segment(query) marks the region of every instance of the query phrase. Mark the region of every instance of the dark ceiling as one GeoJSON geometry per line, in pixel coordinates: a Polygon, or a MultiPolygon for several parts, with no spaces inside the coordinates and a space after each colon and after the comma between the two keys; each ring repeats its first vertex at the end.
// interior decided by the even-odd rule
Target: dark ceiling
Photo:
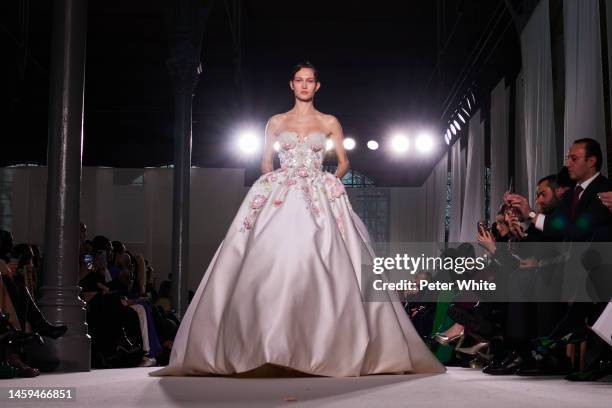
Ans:
{"type": "MultiPolygon", "coordinates": [[[[246,167],[252,178],[258,166],[257,160],[245,161],[237,156],[231,142],[237,128],[248,123],[262,129],[268,116],[291,109],[292,101],[287,85],[291,67],[299,60],[308,59],[319,68],[322,86],[315,102],[319,110],[338,116],[346,134],[357,139],[358,147],[349,156],[353,168],[373,178],[379,186],[420,186],[446,147],[441,137],[447,117],[441,117],[448,104],[453,110],[459,99],[444,104],[457,84],[457,99],[472,85],[484,99],[497,81],[520,70],[520,50],[517,33],[507,6],[517,7],[519,0],[327,1],[312,0],[307,2],[216,0],[207,21],[202,48],[203,74],[198,82],[193,108],[193,165],[204,167],[246,167]],[[437,156],[425,157],[413,155],[394,160],[382,149],[374,153],[364,148],[370,137],[382,141],[396,126],[414,130],[424,127],[432,129],[440,142],[437,156]],[[228,18],[236,4],[241,4],[241,22],[228,18]],[[236,49],[241,49],[240,70],[236,62],[236,49]],[[232,28],[240,28],[241,35],[234,40],[232,28]],[[487,37],[485,47],[477,47],[487,37]]],[[[145,167],[171,164],[173,159],[173,89],[167,69],[170,0],[89,0],[85,102],[84,166],[145,167]]],[[[2,143],[0,165],[46,162],[46,152],[51,0],[10,0],[0,4],[0,48],[2,55],[2,143]]]]}

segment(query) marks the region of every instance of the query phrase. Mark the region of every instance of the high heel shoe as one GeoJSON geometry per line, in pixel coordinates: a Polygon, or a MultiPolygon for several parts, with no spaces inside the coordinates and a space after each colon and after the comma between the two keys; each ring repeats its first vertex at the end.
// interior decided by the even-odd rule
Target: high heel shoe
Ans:
{"type": "Polygon", "coordinates": [[[455,342],[455,341],[459,341],[462,340],[465,335],[465,333],[463,329],[460,333],[454,336],[447,336],[442,333],[436,333],[434,337],[435,341],[442,345],[449,345],[455,342]]]}
{"type": "Polygon", "coordinates": [[[487,341],[483,341],[485,342],[480,342],[470,347],[458,347],[454,350],[458,352],[469,355],[475,355],[479,354],[480,351],[488,347],[489,347],[490,343],[487,341]]]}

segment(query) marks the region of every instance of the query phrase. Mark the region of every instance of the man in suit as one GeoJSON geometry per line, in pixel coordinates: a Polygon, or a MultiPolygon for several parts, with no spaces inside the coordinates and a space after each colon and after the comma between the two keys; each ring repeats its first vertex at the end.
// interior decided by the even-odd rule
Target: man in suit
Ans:
{"type": "MultiPolygon", "coordinates": [[[[524,197],[513,195],[507,197],[511,204],[520,210],[522,216],[530,219],[532,225],[546,236],[556,240],[576,242],[608,241],[612,227],[612,214],[601,198],[601,194],[612,190],[612,183],[600,173],[602,162],[602,155],[601,148],[598,142],[589,138],[577,139],[571,147],[566,158],[566,163],[570,178],[576,182],[576,186],[562,195],[561,204],[557,210],[548,215],[536,213],[529,208],[527,201],[524,197]]],[[[554,339],[576,331],[580,332],[584,327],[585,318],[599,305],[590,303],[573,302],[568,310],[566,315],[549,336],[554,339]]],[[[536,369],[532,373],[549,374],[555,374],[554,366],[543,369],[536,369]]],[[[574,380],[575,375],[569,377],[574,380]]]]}
{"type": "MultiPolygon", "coordinates": [[[[552,301],[560,288],[556,283],[562,280],[554,280],[554,266],[540,266],[540,262],[547,258],[554,258],[550,245],[537,243],[551,241],[529,221],[527,225],[521,225],[521,237],[515,251],[521,259],[518,264],[507,251],[501,251],[501,261],[507,268],[514,263],[516,268],[509,268],[505,282],[510,298],[514,300],[508,303],[504,328],[504,345],[497,350],[497,359],[483,369],[484,373],[495,375],[505,375],[514,374],[524,368],[531,356],[532,339],[548,334],[564,315],[563,305],[552,301]],[[549,300],[545,302],[535,302],[538,298],[549,300]]],[[[560,198],[567,188],[567,180],[563,180],[563,170],[558,174],[553,174],[538,180],[535,203],[537,211],[545,215],[555,213],[561,202],[560,198]]]]}
{"type": "Polygon", "coordinates": [[[612,191],[612,183],[600,173],[602,162],[602,152],[599,143],[592,138],[577,139],[572,145],[566,158],[566,165],[571,179],[577,183],[574,189],[566,191],[561,200],[561,205],[551,214],[537,213],[530,208],[527,199],[517,194],[509,194],[507,198],[513,207],[517,208],[525,219],[529,219],[537,230],[542,231],[543,235],[551,239],[578,242],[589,242],[601,235],[601,231],[610,229],[612,225],[612,214],[599,198],[599,193],[612,191]]]}

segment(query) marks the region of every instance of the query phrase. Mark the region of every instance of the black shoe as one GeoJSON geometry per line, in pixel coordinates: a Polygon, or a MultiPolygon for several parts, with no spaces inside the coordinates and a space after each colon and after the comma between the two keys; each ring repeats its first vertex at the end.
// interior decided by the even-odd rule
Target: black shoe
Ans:
{"type": "Polygon", "coordinates": [[[136,353],[141,351],[140,345],[135,344],[131,341],[127,335],[124,327],[121,327],[121,335],[117,343],[117,348],[116,346],[117,351],[122,352],[126,354],[131,354],[136,353]]]}
{"type": "Polygon", "coordinates": [[[519,368],[523,365],[523,359],[518,353],[514,352],[508,357],[499,365],[491,364],[484,368],[482,371],[487,374],[494,375],[512,375],[516,373],[519,368]]]}
{"type": "Polygon", "coordinates": [[[34,330],[40,335],[54,339],[56,339],[64,335],[68,328],[64,325],[54,325],[50,323],[45,320],[42,320],[34,326],[34,330]]]}
{"type": "Polygon", "coordinates": [[[531,356],[524,363],[522,367],[518,370],[516,374],[522,376],[563,376],[572,372],[572,365],[569,358],[558,350],[555,353],[553,348],[545,354],[541,354],[533,350],[531,356]]]}

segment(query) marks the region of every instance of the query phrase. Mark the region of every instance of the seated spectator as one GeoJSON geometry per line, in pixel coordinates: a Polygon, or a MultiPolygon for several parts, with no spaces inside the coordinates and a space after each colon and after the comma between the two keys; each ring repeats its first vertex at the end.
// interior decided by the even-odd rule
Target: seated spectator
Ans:
{"type": "MultiPolygon", "coordinates": [[[[2,281],[0,291],[0,306],[5,313],[9,312],[8,322],[12,324],[12,329],[20,331],[34,331],[40,335],[55,339],[60,337],[66,332],[67,327],[63,325],[54,325],[48,322],[38,307],[26,285],[26,278],[21,272],[26,267],[33,267],[33,253],[29,245],[21,244],[13,247],[12,235],[7,231],[1,230],[0,235],[0,250],[2,257],[0,264],[0,280],[2,281]]],[[[7,350],[7,362],[15,368],[19,377],[31,377],[39,375],[40,371],[24,363],[19,349],[11,348],[7,350]]]]}

